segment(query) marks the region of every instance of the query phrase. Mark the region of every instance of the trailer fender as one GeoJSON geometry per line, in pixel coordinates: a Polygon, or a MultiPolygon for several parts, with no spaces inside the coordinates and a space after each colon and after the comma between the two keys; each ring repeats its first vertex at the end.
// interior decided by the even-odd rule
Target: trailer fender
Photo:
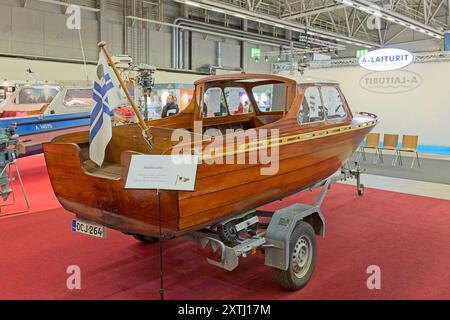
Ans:
{"type": "Polygon", "coordinates": [[[265,265],[287,271],[289,263],[289,245],[291,235],[297,223],[302,220],[311,224],[316,234],[324,237],[325,233],[325,220],[318,206],[306,205],[297,203],[285,208],[275,211],[267,229],[266,238],[266,244],[264,244],[265,258],[265,265]]]}

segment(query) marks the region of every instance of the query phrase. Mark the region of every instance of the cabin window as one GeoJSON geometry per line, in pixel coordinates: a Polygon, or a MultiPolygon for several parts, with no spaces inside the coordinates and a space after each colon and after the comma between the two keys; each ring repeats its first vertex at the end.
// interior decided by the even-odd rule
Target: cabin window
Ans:
{"type": "Polygon", "coordinates": [[[340,119],[346,117],[346,112],[344,108],[344,104],[340,94],[336,87],[330,86],[322,86],[321,89],[326,114],[328,119],[340,119]]]}
{"type": "Polygon", "coordinates": [[[65,105],[70,107],[74,106],[79,107],[92,107],[93,105],[93,90],[91,89],[67,89],[64,99],[64,103],[65,105]]]}
{"type": "Polygon", "coordinates": [[[43,87],[24,87],[20,90],[17,98],[15,102],[17,104],[35,104],[40,103],[44,104],[49,103],[53,100],[60,90],[54,87],[45,86],[43,87]]]}
{"type": "Polygon", "coordinates": [[[324,108],[319,89],[319,88],[314,86],[306,88],[298,116],[298,120],[299,124],[320,121],[324,120],[324,108]]]}
{"type": "Polygon", "coordinates": [[[203,99],[203,103],[202,114],[204,118],[209,117],[213,117],[224,116],[228,115],[228,113],[224,96],[222,89],[217,87],[212,87],[207,89],[204,95],[203,99]]]}
{"type": "Polygon", "coordinates": [[[277,83],[273,84],[256,86],[252,88],[252,92],[255,100],[260,111],[263,112],[284,111],[286,100],[286,85],[283,83],[277,83]]]}
{"type": "Polygon", "coordinates": [[[223,89],[224,91],[229,112],[232,115],[240,114],[244,114],[254,112],[246,90],[241,87],[228,87],[223,89]]]}

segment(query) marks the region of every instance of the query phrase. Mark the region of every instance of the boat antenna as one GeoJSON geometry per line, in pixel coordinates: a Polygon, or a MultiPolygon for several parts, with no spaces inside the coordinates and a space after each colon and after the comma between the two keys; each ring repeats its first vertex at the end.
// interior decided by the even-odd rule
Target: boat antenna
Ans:
{"type": "Polygon", "coordinates": [[[141,113],[136,105],[127,88],[117,68],[112,60],[111,56],[108,51],[106,47],[106,41],[102,41],[98,43],[98,47],[102,49],[105,54],[109,63],[113,70],[122,88],[136,115],[144,137],[148,143],[151,149],[153,149],[153,137],[151,133],[150,134],[150,129],[147,125],[141,113]]]}
{"type": "Polygon", "coordinates": [[[81,30],[82,29],[78,28],[78,32],[80,44],[83,61],[85,74],[86,75],[87,85],[91,84],[90,83],[87,69],[87,65],[86,60],[84,48],[81,34],[81,30]]]}

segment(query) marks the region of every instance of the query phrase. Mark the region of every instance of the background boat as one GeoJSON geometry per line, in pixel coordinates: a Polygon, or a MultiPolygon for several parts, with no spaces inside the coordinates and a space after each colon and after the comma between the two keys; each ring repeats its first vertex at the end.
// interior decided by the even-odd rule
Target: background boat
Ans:
{"type": "Polygon", "coordinates": [[[92,87],[86,86],[65,86],[58,84],[25,84],[18,89],[6,100],[2,104],[0,108],[0,127],[5,128],[15,123],[16,125],[16,133],[24,140],[28,140],[24,144],[26,155],[42,152],[42,143],[50,141],[55,137],[62,134],[87,129],[90,121],[90,112],[93,106],[92,93],[92,87]]]}

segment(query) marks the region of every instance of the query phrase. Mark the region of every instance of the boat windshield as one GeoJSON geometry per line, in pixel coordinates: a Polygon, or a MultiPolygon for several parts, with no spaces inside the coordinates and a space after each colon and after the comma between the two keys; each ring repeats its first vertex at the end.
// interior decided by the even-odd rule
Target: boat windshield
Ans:
{"type": "Polygon", "coordinates": [[[93,102],[92,96],[93,98],[93,89],[91,88],[84,88],[80,89],[67,89],[67,91],[64,98],[64,104],[70,107],[71,106],[79,106],[88,107],[93,106],[94,100],[93,102]]]}
{"type": "Polygon", "coordinates": [[[41,104],[50,103],[55,97],[59,92],[59,88],[55,86],[50,86],[47,85],[43,86],[29,86],[21,88],[17,97],[14,104],[41,104]]]}
{"type": "Polygon", "coordinates": [[[258,85],[253,87],[252,90],[253,95],[256,102],[259,110],[263,112],[283,111],[285,107],[286,103],[286,84],[282,83],[274,83],[272,84],[258,85]]]}

